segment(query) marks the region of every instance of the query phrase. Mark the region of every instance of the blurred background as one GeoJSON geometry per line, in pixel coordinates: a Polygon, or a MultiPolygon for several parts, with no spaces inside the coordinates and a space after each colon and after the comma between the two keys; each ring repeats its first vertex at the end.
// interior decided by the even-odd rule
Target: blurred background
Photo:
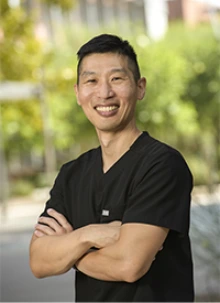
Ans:
{"type": "Polygon", "coordinates": [[[151,135],[180,150],[190,167],[194,177],[194,187],[192,195],[191,229],[196,295],[196,302],[203,301],[215,302],[220,301],[220,240],[220,93],[220,0],[215,0],[0,0],[0,166],[1,256],[0,295],[1,301],[10,302],[61,302],[74,300],[74,272],[40,281],[34,278],[30,272],[28,264],[28,247],[34,225],[48,197],[49,191],[62,164],[73,159],[83,152],[98,145],[96,134],[77,104],[73,89],[76,78],[77,52],[79,47],[95,35],[102,33],[111,33],[119,35],[130,41],[137,53],[142,74],[148,80],[148,89],[144,100],[138,103],[137,114],[138,128],[149,131],[151,135]]]}

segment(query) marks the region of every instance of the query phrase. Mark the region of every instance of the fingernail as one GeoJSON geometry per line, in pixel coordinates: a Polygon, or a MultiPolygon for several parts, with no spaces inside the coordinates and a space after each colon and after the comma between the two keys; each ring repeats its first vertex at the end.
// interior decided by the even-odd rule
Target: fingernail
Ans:
{"type": "Polygon", "coordinates": [[[50,208],[46,211],[49,212],[53,211],[52,210],[52,208],[50,208]]]}

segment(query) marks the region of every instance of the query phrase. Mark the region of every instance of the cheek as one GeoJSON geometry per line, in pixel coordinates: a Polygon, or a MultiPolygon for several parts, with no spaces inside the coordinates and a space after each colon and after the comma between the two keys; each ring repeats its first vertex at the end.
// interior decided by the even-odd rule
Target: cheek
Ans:
{"type": "Polygon", "coordinates": [[[137,98],[137,95],[136,91],[133,90],[133,89],[126,87],[126,89],[122,89],[119,94],[120,94],[121,99],[126,103],[130,103],[128,104],[135,102],[136,102],[137,98]]]}
{"type": "Polygon", "coordinates": [[[81,92],[79,93],[78,94],[78,102],[81,106],[85,105],[90,101],[92,100],[92,92],[89,90],[84,90],[82,94],[81,92]]]}

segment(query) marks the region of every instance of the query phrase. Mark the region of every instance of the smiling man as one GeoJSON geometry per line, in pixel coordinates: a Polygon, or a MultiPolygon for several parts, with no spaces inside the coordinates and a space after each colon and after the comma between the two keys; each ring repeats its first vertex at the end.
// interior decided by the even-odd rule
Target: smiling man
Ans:
{"type": "Polygon", "coordinates": [[[114,35],[103,34],[92,39],[80,48],[78,55],[77,82],[75,89],[78,103],[96,130],[100,146],[83,154],[78,158],[62,166],[51,191],[51,196],[36,226],[30,245],[30,266],[35,276],[41,278],[61,274],[76,268],[76,302],[178,302],[182,301],[189,302],[194,300],[193,271],[189,234],[190,197],[192,187],[192,176],[186,162],[177,150],[153,138],[145,131],[139,130],[136,125],[135,110],[137,101],[144,98],[146,87],[146,78],[141,78],[135,52],[129,43],[114,35]]]}

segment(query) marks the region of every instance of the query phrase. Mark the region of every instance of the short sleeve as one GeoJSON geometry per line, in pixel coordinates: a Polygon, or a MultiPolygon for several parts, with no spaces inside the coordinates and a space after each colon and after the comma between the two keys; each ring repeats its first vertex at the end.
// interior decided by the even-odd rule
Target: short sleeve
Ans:
{"type": "Polygon", "coordinates": [[[192,183],[192,175],[183,157],[178,153],[168,153],[156,159],[152,159],[150,166],[142,166],[139,180],[132,192],[128,200],[127,206],[122,220],[122,224],[134,222],[137,223],[144,223],[164,227],[178,232],[184,234],[188,232],[189,226],[189,218],[192,183]]]}
{"type": "Polygon", "coordinates": [[[58,212],[62,214],[66,217],[67,217],[67,215],[64,202],[64,186],[63,186],[65,178],[64,166],[62,166],[56,178],[53,186],[51,190],[50,191],[50,197],[48,201],[46,202],[44,212],[40,215],[43,216],[49,217],[49,215],[47,213],[47,209],[52,208],[56,210],[58,212]]]}

